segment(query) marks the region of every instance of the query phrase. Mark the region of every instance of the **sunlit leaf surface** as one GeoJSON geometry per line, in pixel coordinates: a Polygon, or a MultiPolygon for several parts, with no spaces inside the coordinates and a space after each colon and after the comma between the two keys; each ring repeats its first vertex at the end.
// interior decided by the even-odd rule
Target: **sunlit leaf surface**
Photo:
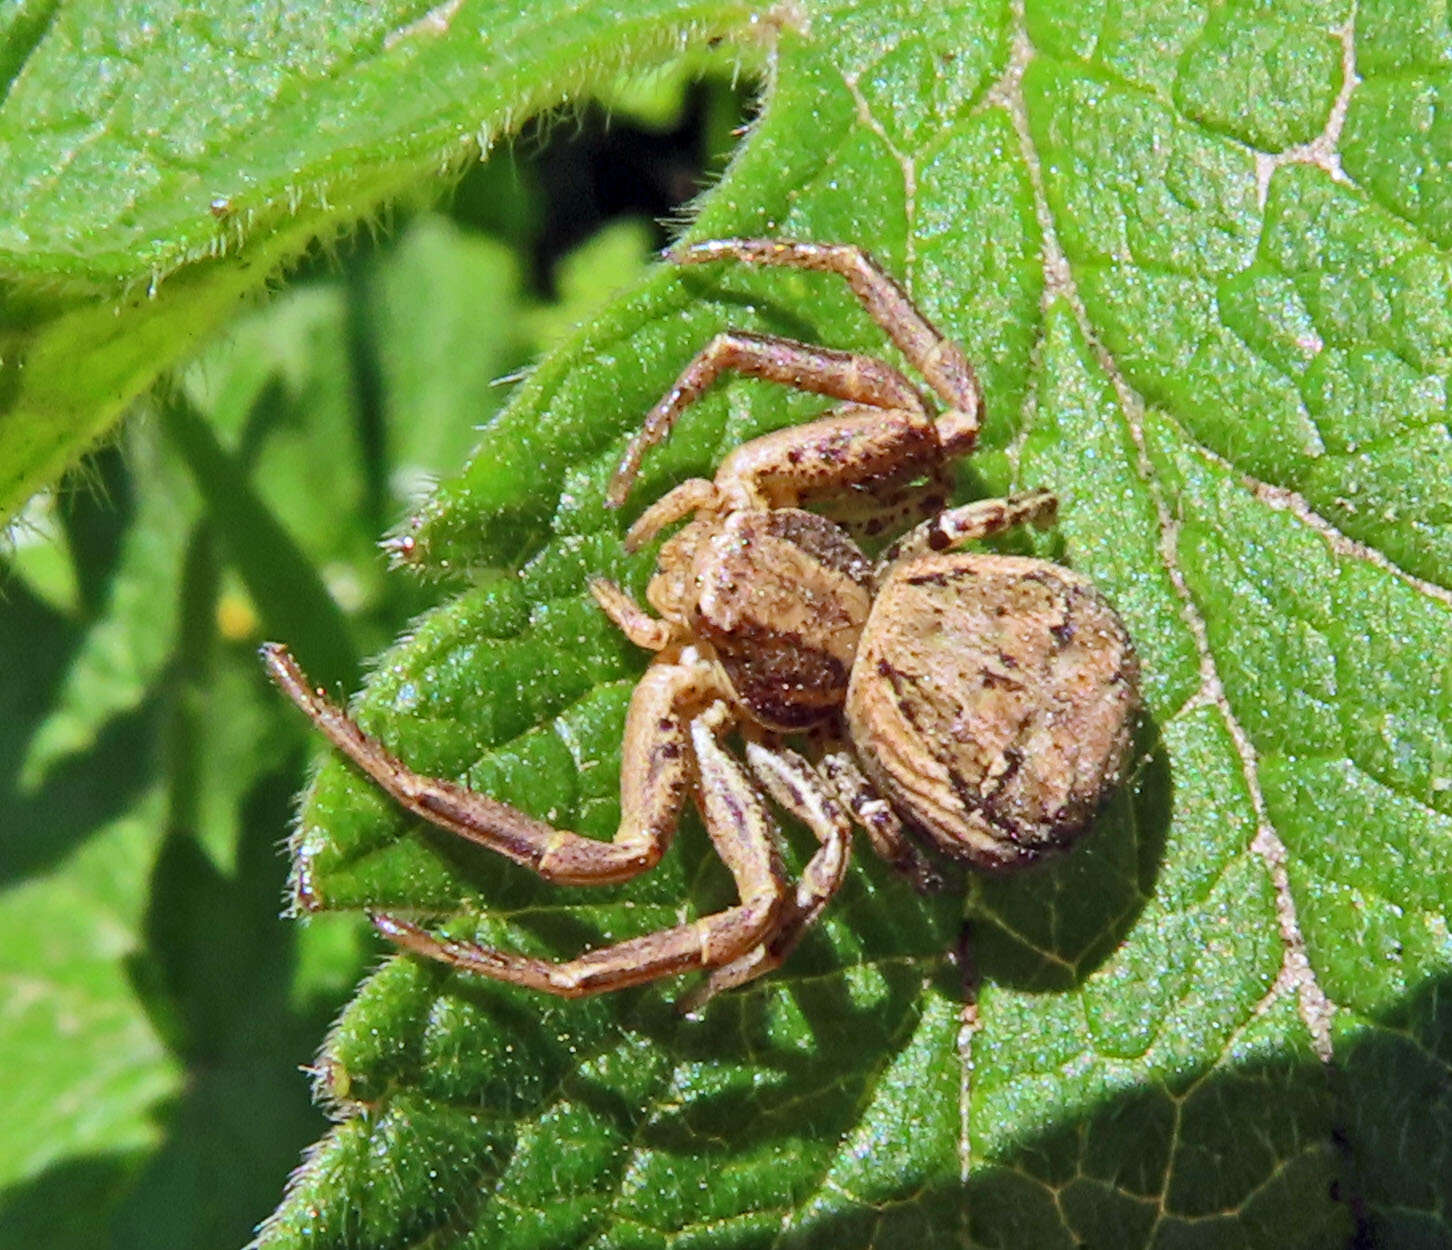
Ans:
{"type": "MultiPolygon", "coordinates": [[[[1079,849],[1053,865],[924,901],[861,847],[844,892],[784,970],[682,1018],[680,982],[569,1004],[389,956],[337,1022],[320,1058],[320,1093],[339,1114],[260,1237],[264,1246],[1197,1246],[1447,1245],[1452,1235],[1448,902],[1452,891],[1452,493],[1446,392],[1452,360],[1447,21],[1412,0],[1284,5],[820,2],[753,10],[685,4],[533,6],[527,38],[501,5],[341,9],[303,39],[279,8],[277,85],[263,98],[199,98],[188,175],[136,143],[122,212],[111,130],[83,144],[41,88],[62,54],[84,57],[85,5],[66,6],[0,111],[8,169],[0,261],[28,300],[6,326],[31,352],[24,374],[7,366],[0,499],[12,506],[75,450],[137,390],[284,256],[593,76],[715,33],[773,50],[763,107],[723,181],[701,198],[692,236],[766,233],[867,245],[979,366],[989,408],[983,448],[960,475],[961,498],[1047,485],[1061,498],[1061,521],[1034,548],[1092,576],[1124,615],[1144,661],[1146,708],[1133,774],[1079,849]],[[137,286],[121,316],[66,299],[126,278],[137,286]],[[74,150],[74,172],[44,204],[35,172],[74,150]],[[19,150],[30,110],[54,121],[46,152],[19,150]],[[222,238],[257,269],[186,261],[222,238]]],[[[604,508],[604,484],[628,434],[697,348],[728,325],[892,355],[845,291],[821,275],[653,268],[543,360],[406,528],[439,602],[374,668],[358,717],[418,769],[456,778],[566,826],[604,837],[614,830],[622,712],[645,658],[609,626],[583,587],[598,572],[641,588],[651,561],[623,554],[621,529],[647,501],[757,432],[813,415],[823,402],[743,381],[720,386],[653,454],[623,515],[604,508]]],[[[329,759],[306,794],[294,851],[313,906],[417,909],[455,932],[557,957],[722,906],[730,884],[691,821],[660,868],[624,888],[561,890],[406,817],[347,766],[329,759]]],[[[437,230],[399,252],[453,306],[479,283],[482,351],[510,360],[513,276],[502,258],[437,230]]],[[[398,276],[388,370],[408,400],[448,421],[449,368],[452,320],[428,335],[398,276]]],[[[45,749],[57,756],[96,729],[73,705],[45,749]]],[[[194,28],[173,21],[149,43],[171,58],[194,28]]],[[[135,698],[121,672],[111,706],[135,698]]],[[[139,51],[116,70],[145,75],[139,51]]]]}

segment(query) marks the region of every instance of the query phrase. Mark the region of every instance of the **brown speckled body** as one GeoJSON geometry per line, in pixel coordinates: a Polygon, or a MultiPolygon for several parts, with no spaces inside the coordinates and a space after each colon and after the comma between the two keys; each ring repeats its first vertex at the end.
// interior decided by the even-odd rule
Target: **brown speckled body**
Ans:
{"type": "Polygon", "coordinates": [[[865,770],[883,794],[943,853],[989,869],[1017,867],[1073,840],[1120,778],[1128,757],[1138,697],[1138,664],[1122,622],[1090,582],[1067,569],[1039,560],[964,553],[925,556],[892,566],[880,590],[862,640],[845,707],[850,735],[865,770]]]}
{"type": "Polygon", "coordinates": [[[787,731],[805,728],[834,715],[845,697],[858,641],[872,605],[872,566],[838,526],[818,515],[793,508],[741,510],[697,520],[663,549],[650,600],[664,616],[682,621],[697,639],[708,644],[741,710],[766,728],[787,731]]]}

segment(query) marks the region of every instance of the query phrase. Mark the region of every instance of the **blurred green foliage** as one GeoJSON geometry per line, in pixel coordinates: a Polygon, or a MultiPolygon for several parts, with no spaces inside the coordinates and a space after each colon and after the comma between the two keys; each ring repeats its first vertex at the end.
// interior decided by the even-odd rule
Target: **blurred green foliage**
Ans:
{"type": "Polygon", "coordinates": [[[262,676],[255,648],[264,637],[289,638],[336,687],[357,686],[361,659],[388,643],[438,593],[408,576],[388,575],[377,539],[441,474],[460,464],[511,391],[507,382],[638,275],[665,236],[656,221],[725,156],[751,90],[699,59],[668,71],[619,81],[608,100],[528,131],[468,173],[437,210],[396,210],[383,225],[307,258],[279,294],[242,315],[63,489],[33,501],[0,568],[0,650],[5,656],[0,724],[0,985],[0,1068],[11,1073],[6,1144],[0,1148],[0,1247],[240,1247],[277,1202],[287,1176],[323,1128],[305,1069],[377,945],[352,916],[283,919],[284,840],[313,736],[262,676]],[[646,178],[622,192],[614,168],[623,153],[646,178]],[[576,212],[553,224],[548,204],[569,192],[576,212]]]}

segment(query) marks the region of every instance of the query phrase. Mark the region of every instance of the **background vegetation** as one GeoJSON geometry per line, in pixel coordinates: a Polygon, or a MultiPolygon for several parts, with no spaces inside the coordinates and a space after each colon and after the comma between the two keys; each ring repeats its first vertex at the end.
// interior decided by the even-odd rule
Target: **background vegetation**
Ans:
{"type": "Polygon", "coordinates": [[[0,1172],[0,1246],[241,1247],[278,1201],[286,1179],[323,1126],[304,1068],[378,947],[353,915],[327,915],[302,926],[284,917],[285,839],[313,741],[305,723],[263,678],[255,650],[277,612],[313,641],[310,655],[345,685],[358,684],[361,658],[390,641],[439,592],[386,570],[377,539],[479,440],[478,428],[509,398],[509,381],[642,272],[668,235],[659,223],[718,171],[746,114],[754,80],[723,59],[696,58],[665,72],[614,82],[564,117],[529,127],[430,207],[395,206],[370,229],[310,253],[271,299],[249,309],[59,492],[37,498],[12,536],[0,606],[4,684],[0,945],[4,945],[0,1051],[16,1099],[0,1172]]]}
{"type": "MultiPolygon", "coordinates": [[[[260,1239],[267,1245],[1449,1245],[1448,896],[1452,889],[1452,635],[1446,399],[1452,342],[1447,22],[1411,0],[1264,6],[826,3],[766,10],[682,2],[512,6],[440,5],[19,6],[1,20],[0,510],[12,514],[142,393],[152,396],[64,488],[35,496],[12,531],[0,609],[0,1069],[13,1077],[0,1164],[0,1246],[241,1245],[275,1206],[302,1147],[323,1138],[260,1239]],[[282,637],[335,689],[367,685],[359,713],[412,759],[595,834],[613,829],[620,715],[641,661],[589,604],[583,577],[604,569],[639,587],[650,558],[626,559],[602,487],[626,432],[699,344],[728,323],[880,352],[880,336],[834,285],[805,276],[652,267],[661,217],[719,171],[761,75],[763,113],[700,208],[700,233],[776,233],[867,242],[982,366],[991,420],[959,493],[1053,486],[1064,518],[1035,548],[1091,574],[1118,602],[1145,657],[1148,711],[1136,773],[1083,848],[1050,868],[924,903],[864,854],[832,915],[781,974],[682,1021],[670,986],[564,1005],[383,955],[354,912],[374,902],[451,913],[456,930],[558,954],[720,904],[726,890],[693,824],[651,878],[607,893],[548,890],[404,819],[334,760],[309,785],[294,850],[324,911],[303,924],[279,918],[295,799],[316,741],[259,676],[255,643],[282,637]],[[570,116],[496,149],[435,208],[441,174],[566,98],[570,116]],[[376,540],[406,525],[424,578],[385,570],[376,540]],[[339,1125],[328,1130],[297,1067],[313,1074],[339,1125]],[[284,260],[293,266],[265,303],[253,299],[284,260]]],[[[819,405],[757,385],[729,384],[648,465],[628,511],[753,433],[809,415],[819,405]]]]}

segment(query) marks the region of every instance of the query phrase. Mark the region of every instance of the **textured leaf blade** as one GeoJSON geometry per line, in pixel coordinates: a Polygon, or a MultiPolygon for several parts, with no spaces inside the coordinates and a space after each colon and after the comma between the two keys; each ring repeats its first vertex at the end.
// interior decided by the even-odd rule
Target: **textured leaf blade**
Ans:
{"type": "MultiPolygon", "coordinates": [[[[961,484],[965,496],[1049,484],[1064,501],[1061,523],[1038,548],[1092,575],[1121,608],[1144,658],[1147,713],[1134,775],[1075,854],[1035,872],[926,902],[863,854],[841,898],[784,971],[714,1003],[701,1026],[675,1018],[661,989],[568,1006],[393,959],[346,1014],[326,1051],[323,1090],[347,1115],[264,1234],[264,1244],[378,1245],[404,1233],[449,1245],[1090,1244],[1325,1245],[1379,1225],[1437,1230],[1444,1185],[1395,1183],[1377,1160],[1405,1085],[1447,1071],[1436,988],[1446,976],[1447,673],[1412,678],[1408,656],[1445,655],[1452,640],[1436,469],[1447,364],[1439,336],[1448,303],[1433,243],[1321,167],[1244,145],[1332,131],[1351,79],[1308,72],[1295,117],[1258,115],[1243,97],[1248,52],[1323,44],[1339,10],[1248,23],[1226,51],[1225,29],[1144,16],[1088,35],[1055,6],[961,6],[930,13],[868,3],[812,10],[806,29],[784,31],[766,111],[693,229],[702,235],[767,233],[864,241],[983,368],[990,422],[961,484]],[[388,1148],[402,1125],[424,1137],[452,1126],[444,1167],[425,1180],[388,1148]],[[1385,966],[1351,990],[1372,958],[1349,913],[1376,915],[1385,966]],[[348,1204],[386,1189],[402,1198],[349,1225],[348,1204]],[[1362,489],[1354,509],[1336,503],[1349,474],[1362,489]]],[[[880,333],[824,278],[719,270],[652,274],[543,363],[491,428],[479,455],[409,525],[421,564],[484,577],[384,658],[357,711],[406,758],[601,837],[612,832],[620,714],[640,661],[594,614],[582,583],[601,570],[639,589],[648,563],[624,558],[602,490],[626,434],[694,350],[728,324],[882,353],[880,333]]],[[[300,884],[310,905],[459,908],[452,931],[557,956],[719,906],[730,894],[692,825],[655,874],[610,894],[552,890],[409,820],[336,761],[325,764],[302,816],[300,884]]],[[[750,435],[822,408],[757,385],[728,384],[689,414],[647,470],[628,512],[750,435]]]]}
{"type": "Polygon", "coordinates": [[[227,244],[227,233],[261,227],[237,218],[283,219],[299,211],[295,200],[370,202],[382,170],[419,169],[484,147],[510,123],[610,75],[608,63],[658,60],[688,32],[698,39],[747,18],[745,8],[664,0],[634,6],[628,16],[606,6],[559,3],[529,10],[489,0],[432,6],[415,1],[386,4],[334,3],[324,12],[291,8],[165,6],[134,23],[130,15],[80,2],[57,5],[45,37],[33,47],[0,116],[0,150],[11,173],[0,201],[0,253],[10,274],[101,281],[169,270],[227,244]],[[269,73],[243,73],[240,67],[260,60],[269,73]]]}

